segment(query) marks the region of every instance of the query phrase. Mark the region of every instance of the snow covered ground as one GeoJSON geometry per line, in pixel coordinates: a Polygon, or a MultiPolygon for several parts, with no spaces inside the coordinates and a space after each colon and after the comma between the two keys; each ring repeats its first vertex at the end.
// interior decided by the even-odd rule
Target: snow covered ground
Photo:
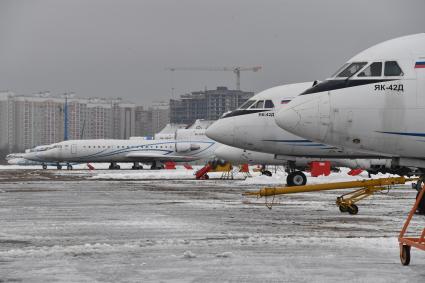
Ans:
{"type": "MultiPolygon", "coordinates": [[[[335,198],[345,191],[331,191],[316,193],[307,193],[277,197],[272,210],[265,208],[263,199],[242,197],[243,191],[260,189],[264,184],[275,185],[281,184],[285,176],[279,172],[275,177],[257,176],[243,180],[217,180],[199,181],[193,180],[193,171],[180,169],[173,171],[113,171],[105,170],[93,173],[88,171],[51,171],[55,174],[67,174],[75,178],[70,181],[2,181],[0,187],[0,282],[230,282],[340,282],[342,278],[346,282],[423,282],[425,275],[425,253],[412,248],[412,261],[410,266],[402,267],[399,261],[397,236],[416,193],[406,185],[393,190],[387,195],[377,195],[361,203],[359,215],[353,216],[340,213],[334,204],[335,198]],[[152,175],[131,179],[131,174],[139,175],[156,173],[154,180],[148,180],[152,175]],[[103,174],[109,174],[108,180],[92,178],[103,174]],[[113,174],[129,174],[125,180],[113,174]],[[179,175],[166,179],[167,174],[179,175]]],[[[365,176],[348,177],[345,172],[327,177],[309,178],[310,183],[364,178],[365,176]]],[[[413,224],[419,228],[425,225],[424,217],[416,217],[413,224]]]]}

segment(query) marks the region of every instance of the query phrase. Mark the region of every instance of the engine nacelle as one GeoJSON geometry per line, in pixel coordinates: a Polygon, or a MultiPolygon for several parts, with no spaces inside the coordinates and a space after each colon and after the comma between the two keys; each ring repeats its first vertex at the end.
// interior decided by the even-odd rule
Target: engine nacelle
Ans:
{"type": "Polygon", "coordinates": [[[176,152],[187,152],[196,150],[200,149],[200,145],[194,143],[186,142],[178,142],[177,140],[176,145],[176,152]]]}

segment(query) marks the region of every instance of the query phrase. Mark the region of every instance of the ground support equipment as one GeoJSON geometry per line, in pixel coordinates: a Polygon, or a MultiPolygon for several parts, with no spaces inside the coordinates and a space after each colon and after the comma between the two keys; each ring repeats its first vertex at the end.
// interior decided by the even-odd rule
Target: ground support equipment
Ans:
{"type": "Polygon", "coordinates": [[[421,201],[425,194],[425,186],[423,186],[418,195],[415,203],[410,211],[401,231],[398,238],[400,250],[400,259],[402,264],[406,266],[410,264],[411,254],[410,256],[411,246],[419,249],[425,251],[425,228],[423,229],[420,237],[405,237],[408,228],[411,221],[419,206],[421,201]]]}
{"type": "Polygon", "coordinates": [[[358,208],[355,203],[380,191],[389,190],[391,186],[398,184],[405,184],[406,182],[418,180],[415,178],[395,177],[393,178],[385,178],[366,180],[329,183],[318,184],[299,186],[271,187],[267,187],[255,192],[247,192],[243,195],[249,196],[264,197],[273,196],[272,203],[266,203],[267,208],[272,208],[274,197],[277,195],[319,191],[344,189],[355,188],[361,188],[354,191],[343,195],[337,198],[336,203],[341,212],[347,212],[351,214],[358,214],[358,208]]]}

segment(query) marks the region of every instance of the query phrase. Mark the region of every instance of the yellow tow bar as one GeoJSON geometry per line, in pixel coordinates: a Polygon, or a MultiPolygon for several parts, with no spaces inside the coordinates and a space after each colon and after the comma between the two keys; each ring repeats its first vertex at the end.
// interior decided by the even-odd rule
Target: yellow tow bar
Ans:
{"type": "MultiPolygon", "coordinates": [[[[355,203],[379,191],[389,190],[391,185],[404,184],[407,182],[419,180],[416,178],[392,177],[390,178],[385,178],[366,180],[341,182],[306,185],[302,186],[280,187],[267,187],[255,192],[247,192],[243,194],[246,196],[251,196],[264,197],[285,194],[292,194],[305,192],[309,192],[344,189],[355,188],[361,188],[354,191],[343,195],[337,198],[336,203],[341,212],[348,212],[351,214],[358,214],[358,208],[355,203]]],[[[267,206],[271,209],[271,204],[267,206]]]]}

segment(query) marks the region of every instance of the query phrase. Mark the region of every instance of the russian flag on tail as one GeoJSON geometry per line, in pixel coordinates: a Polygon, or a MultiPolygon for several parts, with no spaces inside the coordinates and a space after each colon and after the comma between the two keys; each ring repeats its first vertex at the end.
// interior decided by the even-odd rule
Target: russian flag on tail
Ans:
{"type": "Polygon", "coordinates": [[[418,60],[420,61],[416,61],[415,66],[415,68],[425,68],[425,60],[418,60]]]}

